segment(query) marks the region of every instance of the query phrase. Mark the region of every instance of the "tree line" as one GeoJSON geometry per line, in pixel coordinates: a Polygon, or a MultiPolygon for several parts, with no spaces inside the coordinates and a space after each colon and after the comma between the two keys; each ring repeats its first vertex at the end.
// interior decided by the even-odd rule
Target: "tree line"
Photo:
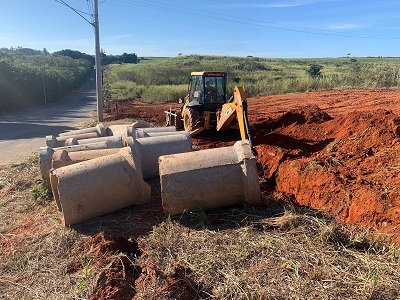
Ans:
{"type": "MultiPolygon", "coordinates": [[[[73,90],[79,87],[87,80],[94,69],[95,59],[93,55],[89,55],[78,51],[67,49],[55,52],[51,54],[46,49],[38,50],[28,48],[18,47],[16,48],[0,48],[0,111],[13,110],[47,104],[56,102],[62,97],[73,90]]],[[[121,55],[102,55],[103,64],[122,63],[139,63],[136,53],[125,53],[121,55]]]]}
{"type": "Polygon", "coordinates": [[[65,56],[62,51],[51,54],[45,49],[43,51],[17,47],[19,48],[0,49],[0,111],[11,110],[47,104],[55,102],[67,93],[80,86],[86,81],[93,70],[93,60],[90,56],[82,55],[78,58],[73,58],[69,56],[65,56]]]}

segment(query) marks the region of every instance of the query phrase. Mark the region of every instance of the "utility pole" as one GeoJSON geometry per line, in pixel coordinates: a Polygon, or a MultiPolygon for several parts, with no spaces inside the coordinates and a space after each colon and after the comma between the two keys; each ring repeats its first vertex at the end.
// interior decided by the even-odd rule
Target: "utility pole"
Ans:
{"type": "Polygon", "coordinates": [[[94,0],[94,23],[93,23],[95,34],[95,51],[96,85],[97,107],[97,113],[98,121],[101,122],[103,121],[103,109],[102,86],[102,72],[101,61],[100,46],[99,29],[98,6],[98,0],[94,0]]]}

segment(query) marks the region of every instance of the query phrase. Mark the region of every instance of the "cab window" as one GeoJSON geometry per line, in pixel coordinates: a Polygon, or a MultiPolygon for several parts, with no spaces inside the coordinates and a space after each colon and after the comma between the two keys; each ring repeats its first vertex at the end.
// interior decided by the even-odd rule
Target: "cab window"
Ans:
{"type": "Polygon", "coordinates": [[[204,80],[205,102],[208,103],[225,103],[226,101],[225,96],[226,78],[224,77],[205,77],[204,80]]]}
{"type": "Polygon", "coordinates": [[[191,86],[190,95],[190,99],[193,100],[197,101],[200,103],[204,103],[203,87],[202,76],[192,76],[191,81],[192,79],[191,86]]]}

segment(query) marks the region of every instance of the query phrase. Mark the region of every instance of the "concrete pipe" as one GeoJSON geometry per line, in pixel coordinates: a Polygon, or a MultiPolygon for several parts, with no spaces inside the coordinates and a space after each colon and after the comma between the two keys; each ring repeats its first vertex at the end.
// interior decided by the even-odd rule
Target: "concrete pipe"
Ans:
{"type": "Polygon", "coordinates": [[[145,137],[155,137],[160,136],[177,135],[181,135],[190,136],[190,135],[189,131],[172,131],[170,132],[146,132],[144,133],[145,137]]]}
{"type": "Polygon", "coordinates": [[[136,139],[130,138],[127,139],[127,143],[132,149],[133,155],[139,159],[143,176],[144,179],[155,178],[159,176],[159,169],[158,160],[160,156],[179,153],[190,152],[192,147],[191,139],[190,135],[170,135],[166,136],[143,138],[136,139]]]}
{"type": "Polygon", "coordinates": [[[101,137],[102,136],[106,136],[106,130],[103,124],[100,123],[93,127],[78,130],[74,130],[66,132],[59,134],[59,136],[68,136],[80,134],[90,133],[95,132],[97,136],[101,137]]]}
{"type": "Polygon", "coordinates": [[[68,152],[68,150],[55,150],[52,156],[51,169],[57,169],[69,165],[96,158],[113,154],[120,152],[120,148],[112,148],[110,149],[104,149],[92,150],[72,152],[68,152]]]}
{"type": "Polygon", "coordinates": [[[69,146],[78,145],[78,141],[74,138],[69,138],[65,140],[65,142],[64,146],[69,146]]]}
{"type": "Polygon", "coordinates": [[[133,136],[135,133],[135,127],[134,129],[133,125],[111,125],[106,129],[107,135],[108,136],[121,136],[124,140],[126,137],[133,136]]]}
{"type": "Polygon", "coordinates": [[[170,126],[166,127],[158,127],[140,128],[136,128],[134,137],[137,138],[142,138],[147,137],[145,133],[154,132],[172,132],[176,131],[176,128],[173,126],[170,126]]]}
{"type": "Polygon", "coordinates": [[[256,164],[256,160],[253,155],[248,141],[238,141],[232,147],[228,147],[197,151],[193,152],[163,156],[159,158],[159,169],[161,181],[161,191],[163,207],[167,214],[174,215],[187,211],[191,211],[228,206],[245,202],[251,204],[259,204],[261,196],[256,164]]]}
{"type": "MultiPolygon", "coordinates": [[[[111,149],[104,149],[81,151],[70,152],[67,150],[55,150],[52,155],[51,168],[47,173],[49,178],[49,184],[50,182],[50,174],[51,170],[59,169],[59,168],[85,161],[96,158],[113,154],[117,153],[122,149],[118,148],[111,149]]],[[[61,206],[57,197],[54,193],[54,197],[56,201],[58,209],[61,211],[61,206]]]]}
{"type": "Polygon", "coordinates": [[[124,144],[123,140],[121,136],[106,136],[108,137],[103,137],[93,138],[82,140],[78,140],[77,143],[79,145],[84,145],[102,142],[104,142],[110,145],[106,148],[120,148],[124,146],[124,144]]]}
{"type": "Polygon", "coordinates": [[[56,137],[52,135],[46,136],[46,146],[53,148],[61,147],[65,146],[65,143],[67,139],[73,138],[77,140],[90,139],[98,137],[97,133],[93,132],[88,132],[90,133],[85,133],[73,135],[68,135],[56,137]]]}
{"type": "Polygon", "coordinates": [[[50,182],[49,173],[49,172],[51,168],[52,160],[52,156],[54,152],[53,148],[47,147],[40,147],[39,154],[39,160],[41,175],[43,180],[49,183],[50,182]]]}
{"type": "Polygon", "coordinates": [[[57,202],[60,206],[63,214],[64,225],[66,226],[84,221],[94,217],[115,211],[133,204],[142,204],[150,201],[151,193],[151,187],[143,180],[140,168],[132,154],[129,146],[120,150],[118,153],[93,159],[57,169],[51,171],[50,177],[51,181],[51,186],[57,202]]]}
{"type": "Polygon", "coordinates": [[[67,146],[56,148],[45,147],[41,147],[39,151],[39,160],[42,179],[47,182],[49,182],[49,172],[51,168],[52,162],[53,154],[55,150],[65,150],[68,152],[89,151],[91,150],[108,149],[121,148],[122,141],[119,143],[111,143],[108,141],[101,141],[96,143],[77,145],[67,146]]]}

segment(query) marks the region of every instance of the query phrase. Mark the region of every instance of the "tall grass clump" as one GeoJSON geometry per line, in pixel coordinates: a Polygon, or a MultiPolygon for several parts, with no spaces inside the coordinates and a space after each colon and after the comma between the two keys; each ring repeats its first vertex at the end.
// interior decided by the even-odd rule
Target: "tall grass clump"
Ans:
{"type": "Polygon", "coordinates": [[[183,98],[187,91],[187,85],[165,85],[157,86],[153,85],[143,89],[143,92],[141,96],[141,100],[145,102],[152,103],[159,103],[176,102],[179,98],[183,98]]]}

